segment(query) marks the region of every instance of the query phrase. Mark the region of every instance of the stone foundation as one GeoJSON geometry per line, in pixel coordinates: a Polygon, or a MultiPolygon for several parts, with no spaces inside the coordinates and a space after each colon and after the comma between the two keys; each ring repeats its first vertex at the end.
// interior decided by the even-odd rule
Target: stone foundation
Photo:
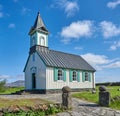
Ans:
{"type": "MultiPolygon", "coordinates": [[[[62,89],[51,89],[47,90],[25,90],[20,93],[22,94],[51,94],[58,93],[62,93],[62,89]]],[[[91,91],[93,89],[91,88],[84,88],[86,89],[82,88],[84,89],[71,89],[71,92],[76,92],[87,91],[91,91]]]]}

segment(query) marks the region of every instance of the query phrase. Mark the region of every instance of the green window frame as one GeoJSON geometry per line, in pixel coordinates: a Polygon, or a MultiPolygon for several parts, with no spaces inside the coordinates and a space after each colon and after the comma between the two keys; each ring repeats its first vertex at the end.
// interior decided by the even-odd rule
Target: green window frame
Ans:
{"type": "Polygon", "coordinates": [[[69,81],[71,82],[75,81],[80,82],[80,71],[78,70],[70,70],[69,73],[69,81]]]}
{"type": "Polygon", "coordinates": [[[91,82],[91,72],[83,71],[82,74],[82,82],[88,81],[91,82]]]}
{"type": "Polygon", "coordinates": [[[62,69],[58,69],[58,73],[57,77],[58,75],[58,80],[63,80],[63,70],[62,69]]]}
{"type": "Polygon", "coordinates": [[[66,81],[66,70],[64,69],[54,68],[54,81],[60,81],[61,80],[66,81]]]}
{"type": "Polygon", "coordinates": [[[77,74],[77,81],[80,82],[80,71],[78,71],[77,74]]]}

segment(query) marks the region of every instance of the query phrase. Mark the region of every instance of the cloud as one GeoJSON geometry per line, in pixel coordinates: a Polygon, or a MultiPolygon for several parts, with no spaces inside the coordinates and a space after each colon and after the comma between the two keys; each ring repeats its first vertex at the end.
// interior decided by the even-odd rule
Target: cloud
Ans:
{"type": "Polygon", "coordinates": [[[74,16],[76,12],[80,11],[79,10],[79,6],[77,2],[77,1],[61,0],[54,0],[54,2],[51,6],[53,7],[51,8],[58,8],[63,9],[67,16],[68,17],[74,16]]]}
{"type": "Polygon", "coordinates": [[[77,46],[73,48],[76,50],[82,50],[84,48],[77,46]]]}
{"type": "Polygon", "coordinates": [[[6,82],[13,82],[19,80],[24,80],[24,75],[23,74],[20,74],[12,76],[10,75],[0,75],[0,80],[4,80],[4,79],[8,81],[6,82]]]}
{"type": "Polygon", "coordinates": [[[3,13],[1,11],[0,13],[0,18],[4,17],[3,16],[3,13]]]}
{"type": "Polygon", "coordinates": [[[0,10],[4,9],[3,8],[3,7],[0,3],[0,10]]]}
{"type": "Polygon", "coordinates": [[[113,45],[110,46],[110,50],[114,51],[118,49],[119,47],[120,49],[120,41],[115,41],[114,40],[113,45]]]}
{"type": "Polygon", "coordinates": [[[107,4],[107,8],[108,7],[112,9],[116,8],[119,4],[120,6],[120,0],[117,0],[113,2],[108,2],[107,4]]]}
{"type": "Polygon", "coordinates": [[[103,55],[99,55],[91,53],[89,53],[81,55],[86,61],[98,70],[101,70],[105,68],[119,68],[120,66],[120,59],[109,59],[107,56],[103,55]]]}
{"type": "Polygon", "coordinates": [[[103,66],[103,68],[120,68],[120,61],[116,61],[116,62],[111,63],[107,65],[103,66]]]}
{"type": "Polygon", "coordinates": [[[17,0],[13,0],[14,3],[15,1],[15,3],[19,1],[17,0]]]}
{"type": "Polygon", "coordinates": [[[4,17],[3,16],[3,12],[2,11],[3,7],[0,3],[0,18],[4,17]]]}
{"type": "Polygon", "coordinates": [[[100,24],[100,29],[101,27],[102,34],[104,38],[108,38],[120,35],[120,27],[118,27],[114,24],[111,22],[106,21],[102,21],[100,24]]]}
{"type": "Polygon", "coordinates": [[[31,9],[24,7],[22,9],[22,15],[24,15],[31,11],[31,9]]]}
{"type": "Polygon", "coordinates": [[[69,26],[63,27],[61,32],[60,33],[61,37],[63,37],[63,40],[61,40],[65,43],[69,43],[71,40],[72,39],[80,39],[82,37],[90,37],[92,34],[94,29],[93,22],[88,20],[86,20],[82,21],[72,22],[69,26]]]}
{"type": "Polygon", "coordinates": [[[15,24],[14,23],[10,23],[8,26],[8,28],[15,28],[15,24]]]}
{"type": "Polygon", "coordinates": [[[0,80],[3,79],[8,79],[12,76],[8,75],[0,75],[0,80]]]}

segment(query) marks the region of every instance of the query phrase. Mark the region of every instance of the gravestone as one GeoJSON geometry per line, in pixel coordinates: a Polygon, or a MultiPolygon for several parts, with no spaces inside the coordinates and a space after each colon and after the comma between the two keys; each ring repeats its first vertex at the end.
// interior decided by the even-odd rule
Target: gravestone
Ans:
{"type": "Polygon", "coordinates": [[[62,93],[63,91],[62,96],[62,104],[63,108],[68,109],[72,108],[71,107],[71,103],[72,104],[70,92],[71,92],[71,88],[67,86],[64,86],[62,89],[62,93]]]}
{"type": "Polygon", "coordinates": [[[105,86],[100,86],[99,89],[99,105],[104,106],[109,106],[110,102],[110,94],[107,90],[105,86]]]}

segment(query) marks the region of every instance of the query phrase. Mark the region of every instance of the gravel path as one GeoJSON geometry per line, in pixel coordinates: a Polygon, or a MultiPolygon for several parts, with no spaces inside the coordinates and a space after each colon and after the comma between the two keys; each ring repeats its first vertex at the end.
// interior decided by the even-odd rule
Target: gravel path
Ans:
{"type": "MultiPolygon", "coordinates": [[[[109,108],[101,107],[100,107],[96,104],[84,101],[74,98],[72,100],[72,104],[73,110],[71,111],[59,113],[58,112],[57,116],[120,116],[120,111],[114,110],[109,108]]],[[[0,98],[18,99],[27,98],[39,98],[47,100],[58,103],[61,103],[62,102],[61,98],[61,94],[46,94],[48,95],[40,94],[41,95],[37,94],[38,95],[32,94],[34,95],[0,95],[0,98]]]]}

